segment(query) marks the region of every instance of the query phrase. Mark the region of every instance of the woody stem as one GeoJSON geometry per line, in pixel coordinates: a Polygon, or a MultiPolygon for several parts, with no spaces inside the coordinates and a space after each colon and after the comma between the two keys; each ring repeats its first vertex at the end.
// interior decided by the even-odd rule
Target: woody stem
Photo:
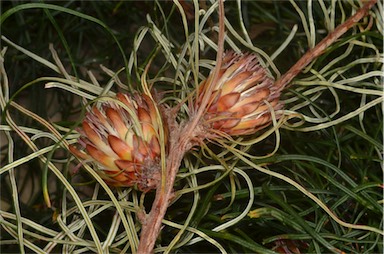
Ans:
{"type": "Polygon", "coordinates": [[[167,183],[164,188],[158,188],[156,194],[151,210],[142,226],[138,251],[139,254],[145,254],[153,252],[153,249],[157,238],[160,232],[162,222],[173,194],[173,185],[182,160],[185,154],[191,147],[190,138],[184,135],[188,128],[183,128],[185,129],[173,138],[171,136],[169,155],[167,162],[166,177],[167,183]]]}
{"type": "MultiPolygon", "coordinates": [[[[191,141],[193,138],[196,129],[205,110],[208,101],[208,97],[206,95],[203,100],[202,105],[197,113],[179,134],[175,139],[171,137],[170,144],[169,156],[167,160],[166,185],[162,188],[158,188],[156,194],[151,210],[142,226],[142,231],[140,236],[140,240],[138,248],[138,253],[143,254],[152,252],[157,238],[159,234],[162,222],[172,196],[173,185],[180,165],[185,153],[191,148],[191,141]]],[[[223,0],[219,0],[219,36],[217,58],[217,66],[221,66],[224,43],[224,7],[223,0]]],[[[218,77],[218,71],[216,69],[213,80],[215,81],[218,77]]],[[[211,87],[208,89],[212,89],[212,85],[211,87]]]]}
{"type": "Polygon", "coordinates": [[[275,86],[280,88],[280,90],[284,89],[306,66],[319,56],[324,53],[327,48],[352,27],[361,19],[367,15],[369,11],[378,0],[370,0],[352,16],[343,23],[337,27],[334,31],[330,33],[312,49],[308,50],[283,76],[275,82],[275,86]]]}

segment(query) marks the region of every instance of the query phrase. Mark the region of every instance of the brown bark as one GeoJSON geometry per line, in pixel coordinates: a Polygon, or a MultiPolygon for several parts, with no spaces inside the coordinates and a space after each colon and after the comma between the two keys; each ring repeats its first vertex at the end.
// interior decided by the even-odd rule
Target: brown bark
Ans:
{"type": "MultiPolygon", "coordinates": [[[[158,188],[156,192],[156,196],[149,214],[145,218],[143,222],[138,251],[139,254],[143,254],[152,253],[157,238],[161,229],[162,220],[166,212],[173,194],[173,187],[176,176],[185,153],[193,146],[192,141],[199,136],[199,129],[200,119],[205,112],[204,107],[202,106],[190,120],[182,129],[176,123],[172,128],[172,136],[169,145],[169,154],[166,163],[166,184],[158,188]]],[[[310,50],[285,74],[281,78],[274,83],[282,89],[291,82],[294,77],[314,59],[323,53],[329,45],[336,41],[336,40],[368,13],[369,9],[375,4],[377,0],[371,0],[366,4],[344,23],[339,26],[316,46],[310,50]]],[[[217,58],[218,65],[220,65],[223,51],[224,25],[223,17],[224,13],[222,0],[220,0],[219,8],[220,18],[219,48],[217,58]]],[[[204,98],[202,105],[207,105],[207,98],[204,98]]],[[[171,118],[169,121],[173,121],[171,118]]]]}
{"type": "Polygon", "coordinates": [[[367,15],[369,11],[378,0],[370,0],[352,16],[343,23],[337,27],[334,31],[330,33],[320,42],[312,49],[308,50],[283,76],[275,82],[275,86],[279,87],[280,90],[284,89],[304,68],[316,58],[322,54],[323,54],[325,50],[346,32],[357,23],[361,19],[367,15]]]}
{"type": "MultiPolygon", "coordinates": [[[[168,158],[166,162],[166,184],[160,188],[157,189],[156,196],[149,214],[147,215],[142,227],[138,249],[139,254],[152,253],[157,238],[160,232],[162,221],[169,205],[172,194],[174,182],[182,160],[186,152],[193,146],[192,141],[196,139],[200,134],[200,127],[199,129],[200,120],[206,111],[205,106],[208,102],[209,96],[205,96],[199,110],[191,117],[189,122],[180,128],[176,123],[169,127],[173,133],[169,145],[170,146],[168,158]]],[[[223,0],[219,0],[219,27],[217,61],[217,65],[221,66],[222,57],[224,49],[224,7],[223,0]]],[[[218,73],[219,69],[216,69],[213,80],[214,83],[218,77],[218,73]]],[[[174,122],[173,116],[170,116],[169,123],[174,122]]]]}
{"type": "Polygon", "coordinates": [[[168,207],[172,194],[173,186],[176,175],[177,172],[185,152],[185,148],[178,149],[172,149],[173,155],[169,157],[167,161],[167,165],[169,165],[167,172],[167,183],[164,189],[160,188],[157,190],[156,197],[153,203],[152,208],[145,221],[142,226],[142,230],[138,249],[138,253],[151,253],[155,244],[157,238],[159,234],[163,218],[168,207]]]}
{"type": "MultiPolygon", "coordinates": [[[[167,165],[166,174],[166,183],[163,188],[158,188],[156,194],[150,213],[147,216],[142,226],[142,230],[138,250],[138,254],[144,254],[152,252],[157,238],[160,232],[162,221],[173,195],[173,187],[176,176],[185,153],[193,146],[190,140],[191,133],[189,136],[185,134],[190,130],[192,126],[187,126],[180,132],[176,132],[173,139],[170,140],[170,147],[169,154],[166,165],[167,165]]],[[[193,131],[191,135],[195,135],[193,131]]]]}

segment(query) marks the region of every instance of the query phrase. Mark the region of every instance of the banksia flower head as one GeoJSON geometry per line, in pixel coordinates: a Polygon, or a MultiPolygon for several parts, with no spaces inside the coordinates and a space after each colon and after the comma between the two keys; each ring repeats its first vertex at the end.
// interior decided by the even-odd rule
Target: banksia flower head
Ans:
{"type": "MultiPolygon", "coordinates": [[[[266,71],[260,64],[258,60],[258,55],[250,53],[238,54],[231,51],[225,53],[222,62],[221,66],[215,68],[220,68],[218,75],[217,82],[213,83],[214,70],[211,72],[207,79],[200,83],[198,97],[196,103],[198,109],[204,97],[209,96],[206,112],[204,118],[205,123],[208,129],[213,129],[232,136],[253,134],[257,131],[266,127],[272,122],[271,113],[271,109],[278,110],[282,108],[282,104],[279,99],[280,97],[280,92],[279,88],[274,86],[274,79],[268,76],[266,71]]],[[[281,115],[276,115],[277,119],[281,115]]]]}
{"type": "Polygon", "coordinates": [[[163,128],[156,112],[156,107],[150,97],[144,94],[142,95],[135,94],[134,96],[119,93],[116,98],[103,103],[99,108],[95,104],[90,112],[88,112],[79,131],[81,135],[79,139],[80,150],[74,146],[70,147],[71,151],[77,156],[82,159],[91,161],[96,163],[99,175],[105,180],[108,185],[119,187],[130,187],[135,186],[141,191],[146,192],[157,187],[161,177],[160,155],[161,151],[159,137],[160,128],[163,128]]]}

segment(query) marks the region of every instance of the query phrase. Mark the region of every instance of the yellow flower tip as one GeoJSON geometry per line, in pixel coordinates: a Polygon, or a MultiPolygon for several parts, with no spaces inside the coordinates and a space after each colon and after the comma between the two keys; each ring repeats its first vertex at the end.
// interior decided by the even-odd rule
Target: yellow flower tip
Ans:
{"type": "Polygon", "coordinates": [[[107,168],[113,170],[118,170],[118,169],[114,163],[114,160],[115,158],[109,156],[95,147],[95,146],[89,144],[87,145],[86,146],[86,150],[89,155],[98,162],[107,168]]]}
{"type": "Polygon", "coordinates": [[[267,71],[263,68],[259,62],[259,56],[252,53],[238,54],[231,51],[225,53],[221,66],[215,68],[220,68],[217,82],[213,83],[213,70],[206,80],[202,81],[199,87],[199,94],[196,101],[195,107],[199,108],[204,98],[208,97],[208,105],[204,115],[203,122],[207,130],[213,133],[221,133],[232,136],[253,134],[257,131],[270,125],[272,121],[271,110],[275,111],[276,120],[282,116],[277,111],[283,108],[283,105],[280,101],[280,90],[275,87],[273,78],[269,77],[267,71]],[[211,91],[209,95],[207,91],[211,91]]]}
{"type": "Polygon", "coordinates": [[[106,109],[106,115],[108,119],[112,122],[114,127],[117,131],[121,139],[125,139],[126,136],[128,132],[128,128],[126,126],[121,114],[120,114],[114,109],[109,107],[107,108],[106,109]]]}
{"type": "Polygon", "coordinates": [[[225,82],[223,85],[222,90],[222,94],[224,95],[236,90],[238,84],[242,82],[250,77],[252,73],[249,71],[245,71],[243,72],[242,72],[233,77],[229,82],[225,82]]]}
{"type": "MultiPolygon", "coordinates": [[[[167,129],[160,130],[159,123],[163,122],[162,119],[158,119],[157,106],[149,96],[136,94],[132,96],[127,94],[117,93],[116,98],[126,106],[124,106],[112,100],[104,103],[98,107],[95,105],[86,116],[79,131],[81,135],[78,144],[82,147],[82,151],[75,146],[70,147],[72,153],[81,159],[86,159],[95,164],[95,169],[104,180],[108,184],[112,186],[127,187],[136,187],[141,191],[146,192],[152,189],[156,189],[160,182],[161,177],[160,156],[161,153],[159,135],[162,130],[165,135],[165,140],[168,133],[167,129]]],[[[161,126],[163,129],[167,126],[161,126]]]]}
{"type": "Polygon", "coordinates": [[[247,215],[251,218],[258,218],[262,215],[259,213],[259,209],[254,209],[256,210],[249,211],[249,213],[247,215]]]}
{"type": "Polygon", "coordinates": [[[233,107],[239,101],[240,97],[240,93],[235,92],[231,92],[233,93],[230,93],[220,97],[217,102],[217,111],[222,112],[222,111],[226,111],[233,107]]]}
{"type": "Polygon", "coordinates": [[[113,151],[121,158],[125,160],[132,160],[132,157],[133,147],[129,146],[128,144],[119,138],[113,135],[109,135],[108,138],[108,142],[113,151]]]}

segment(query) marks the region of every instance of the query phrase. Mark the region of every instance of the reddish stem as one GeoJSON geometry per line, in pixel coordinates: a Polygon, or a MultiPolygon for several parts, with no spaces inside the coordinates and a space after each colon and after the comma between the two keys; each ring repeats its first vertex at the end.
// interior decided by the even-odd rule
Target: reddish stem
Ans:
{"type": "MultiPolygon", "coordinates": [[[[166,174],[167,182],[164,188],[158,188],[156,192],[156,196],[150,212],[143,223],[138,250],[138,254],[144,254],[152,252],[157,238],[160,232],[162,222],[171,199],[174,182],[182,160],[185,154],[192,146],[191,140],[196,136],[201,117],[203,117],[209,96],[204,96],[201,106],[196,114],[186,126],[180,131],[175,131],[177,127],[176,123],[173,127],[171,139],[169,143],[170,148],[168,158],[166,162],[167,171],[166,174]]],[[[224,7],[223,0],[219,0],[219,36],[217,56],[217,66],[221,66],[222,57],[224,49],[224,7]]],[[[219,69],[215,69],[213,81],[217,81],[219,69]]],[[[212,85],[208,88],[212,91],[212,85]]]]}
{"type": "Polygon", "coordinates": [[[337,27],[334,31],[330,33],[320,42],[312,49],[308,50],[282,77],[275,82],[275,86],[279,87],[281,90],[285,88],[306,66],[319,56],[324,53],[324,51],[340,37],[352,27],[361,19],[366,16],[374,4],[376,4],[377,0],[370,0],[352,16],[343,23],[337,27]]]}
{"type": "MultiPolygon", "coordinates": [[[[160,232],[162,222],[173,194],[172,192],[175,179],[182,160],[185,154],[192,146],[191,140],[197,136],[199,119],[202,115],[204,109],[201,109],[190,122],[180,130],[175,124],[171,135],[169,145],[169,155],[166,162],[167,167],[166,178],[167,183],[164,188],[158,188],[156,192],[156,196],[150,212],[145,219],[143,223],[138,250],[138,254],[146,254],[152,252],[157,238],[160,232]]],[[[274,83],[282,89],[291,82],[294,77],[314,59],[323,53],[327,47],[342,35],[368,13],[369,9],[375,4],[377,0],[371,0],[366,4],[344,23],[339,26],[325,38],[314,48],[310,50],[285,74],[281,78],[274,83]]],[[[219,6],[221,16],[225,12],[222,8],[222,0],[219,6]]],[[[223,21],[222,21],[219,35],[223,36],[223,21]]],[[[218,55],[222,54],[223,49],[219,46],[218,55]]],[[[218,57],[217,63],[221,63],[221,58],[218,57]]],[[[206,106],[206,97],[205,104],[206,106]]]]}
{"type": "Polygon", "coordinates": [[[152,252],[157,238],[160,232],[162,222],[173,194],[173,187],[176,176],[182,160],[185,154],[191,147],[190,139],[185,134],[186,130],[188,132],[190,128],[188,126],[182,130],[184,131],[177,133],[180,135],[174,135],[175,139],[171,137],[170,144],[169,156],[167,160],[167,183],[164,188],[158,188],[156,194],[151,210],[142,226],[142,230],[140,238],[140,242],[138,248],[138,253],[141,254],[151,253],[152,252]]]}

